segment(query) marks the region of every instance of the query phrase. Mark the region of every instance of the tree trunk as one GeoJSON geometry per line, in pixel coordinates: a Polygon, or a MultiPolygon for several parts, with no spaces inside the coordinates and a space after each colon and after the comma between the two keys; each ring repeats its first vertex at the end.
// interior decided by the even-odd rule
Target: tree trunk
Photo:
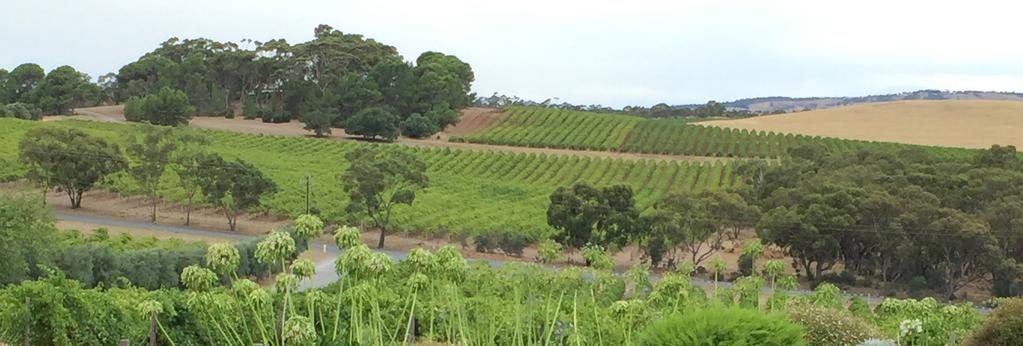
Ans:
{"type": "Polygon", "coordinates": [[[81,207],[81,202],[83,191],[78,190],[80,191],[69,192],[70,195],[71,193],[71,208],[73,209],[77,209],[81,207]]]}
{"type": "Polygon", "coordinates": [[[190,214],[192,210],[192,198],[193,197],[189,196],[186,209],[186,219],[185,224],[186,226],[190,225],[190,214]]]}
{"type": "Polygon", "coordinates": [[[815,276],[813,272],[812,273],[811,265],[809,261],[803,260],[803,266],[806,273],[805,273],[808,279],[812,281],[815,281],[815,276]]]}
{"type": "Polygon", "coordinates": [[[153,191],[150,198],[151,198],[151,221],[152,223],[156,223],[157,203],[156,191],[153,191]]]}
{"type": "Polygon", "coordinates": [[[383,249],[385,242],[386,229],[382,226],[380,229],[380,235],[377,248],[379,249],[383,249]]]}
{"type": "Polygon", "coordinates": [[[237,214],[233,215],[230,211],[225,210],[225,214],[228,220],[229,228],[232,232],[236,231],[236,224],[237,214]]]}

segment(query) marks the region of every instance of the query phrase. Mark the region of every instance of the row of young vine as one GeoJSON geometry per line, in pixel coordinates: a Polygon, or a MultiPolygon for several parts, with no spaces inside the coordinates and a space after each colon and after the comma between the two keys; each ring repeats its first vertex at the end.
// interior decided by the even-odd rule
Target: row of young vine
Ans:
{"type": "MultiPolygon", "coordinates": [[[[531,107],[510,107],[502,120],[475,134],[450,138],[454,141],[486,144],[558,148],[562,149],[615,151],[675,155],[752,158],[778,158],[786,155],[790,148],[810,143],[821,143],[834,153],[851,152],[866,146],[877,148],[895,148],[907,146],[890,143],[882,143],[760,131],[741,130],[691,124],[680,120],[670,119],[645,119],[621,115],[531,107]]],[[[954,157],[965,155],[966,150],[946,148],[928,148],[940,155],[954,157]]]]}
{"type": "MultiPolygon", "coordinates": [[[[412,151],[427,164],[430,187],[419,194],[411,207],[401,206],[395,210],[395,222],[399,229],[416,232],[474,234],[482,232],[520,233],[530,239],[542,239],[553,231],[545,221],[549,195],[558,187],[584,182],[597,186],[624,184],[633,188],[639,208],[648,208],[658,198],[672,191],[726,188],[740,181],[732,173],[732,165],[724,162],[682,162],[659,160],[636,160],[541,154],[459,150],[393,146],[386,149],[412,151]]],[[[309,197],[312,208],[330,221],[360,222],[344,212],[347,198],[341,189],[336,175],[349,165],[343,156],[355,147],[369,144],[323,140],[298,137],[266,136],[205,130],[179,129],[204,134],[209,140],[208,149],[228,159],[241,159],[255,165],[278,185],[280,191],[264,198],[259,212],[292,217],[306,211],[306,179],[310,181],[309,197]]],[[[21,122],[3,129],[14,129],[3,139],[14,143],[0,148],[0,159],[12,163],[8,169],[16,175],[21,169],[17,163],[17,141],[30,126],[72,126],[115,142],[123,141],[123,133],[136,130],[134,125],[73,121],[46,123],[21,122]]],[[[159,195],[164,199],[183,201],[187,198],[172,170],[167,170],[159,195]]],[[[119,174],[110,178],[104,187],[115,192],[140,193],[141,189],[127,176],[119,174]]]]}

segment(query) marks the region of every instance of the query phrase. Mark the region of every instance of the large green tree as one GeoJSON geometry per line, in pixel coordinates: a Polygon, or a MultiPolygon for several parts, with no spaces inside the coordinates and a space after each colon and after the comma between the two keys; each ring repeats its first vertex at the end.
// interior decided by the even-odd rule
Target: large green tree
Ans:
{"type": "Polygon", "coordinates": [[[309,112],[303,115],[302,120],[305,130],[313,131],[317,137],[322,137],[331,133],[332,127],[337,116],[337,115],[328,111],[320,110],[314,110],[316,111],[309,112]]]}
{"type": "Polygon", "coordinates": [[[399,150],[387,150],[383,148],[373,148],[360,146],[346,154],[346,158],[351,164],[340,176],[341,186],[351,199],[347,209],[350,213],[365,213],[380,232],[378,248],[383,248],[385,241],[385,236],[391,230],[392,212],[396,205],[411,205],[415,200],[416,192],[427,187],[429,182],[426,174],[426,164],[410,153],[399,150]]]}
{"type": "Polygon", "coordinates": [[[927,249],[928,258],[939,274],[944,285],[943,292],[947,299],[955,299],[958,292],[966,286],[990,274],[992,268],[1002,260],[1002,254],[987,224],[976,217],[957,210],[943,209],[941,218],[933,221],[927,229],[927,233],[918,235],[916,239],[927,249]]]}
{"type": "MultiPolygon", "coordinates": [[[[474,80],[474,74],[470,66],[456,57],[437,52],[426,52],[417,57],[415,71],[420,104],[419,112],[424,112],[436,104],[445,103],[454,109],[460,109],[472,104],[474,95],[470,93],[471,85],[474,80]]],[[[448,124],[437,124],[442,128],[448,124]]]]}
{"type": "Polygon", "coordinates": [[[710,199],[688,193],[673,193],[662,198],[654,205],[654,209],[647,218],[648,233],[645,240],[647,251],[655,265],[660,260],[656,250],[661,249],[671,252],[679,247],[690,255],[690,259],[695,265],[699,265],[716,251],[721,249],[725,233],[720,225],[724,222],[715,219],[710,209],[710,199]]]}
{"type": "Polygon", "coordinates": [[[639,223],[639,214],[630,188],[622,184],[603,188],[597,188],[584,183],[579,183],[569,187],[559,187],[551,194],[547,211],[547,223],[559,231],[559,243],[579,249],[588,243],[609,247],[620,247],[635,236],[639,223]]]}
{"type": "Polygon", "coordinates": [[[33,91],[35,101],[45,114],[69,114],[75,106],[94,105],[99,102],[101,91],[97,85],[92,83],[89,76],[66,65],[54,69],[41,80],[33,91]]]}
{"type": "Polygon", "coordinates": [[[156,222],[158,195],[161,179],[167,168],[171,164],[174,153],[178,147],[179,139],[171,128],[149,125],[145,125],[140,134],[132,134],[129,139],[131,143],[127,147],[127,152],[131,161],[128,171],[143,189],[150,200],[151,222],[156,222]]]}
{"type": "Polygon", "coordinates": [[[19,160],[29,168],[28,176],[38,184],[46,188],[58,186],[68,195],[72,208],[80,208],[83,193],[91,189],[95,184],[108,175],[123,170],[126,166],[126,162],[118,146],[98,137],[91,136],[77,129],[54,127],[37,127],[28,131],[19,143],[19,160]]]}
{"type": "MultiPolygon", "coordinates": [[[[201,164],[204,160],[205,153],[194,146],[184,146],[183,150],[179,150],[174,159],[175,163],[175,172],[179,179],[179,184],[183,190],[186,203],[186,214],[185,225],[190,225],[190,217],[194,204],[196,198],[202,190],[203,175],[206,171],[202,169],[201,164]]],[[[205,140],[196,142],[204,144],[205,140]]]]}
{"type": "Polygon", "coordinates": [[[33,92],[39,83],[45,76],[45,72],[41,66],[33,63],[27,63],[18,66],[8,73],[3,86],[3,90],[0,90],[0,103],[4,104],[17,102],[28,103],[34,103],[33,92]]]}
{"type": "Polygon", "coordinates": [[[210,154],[202,157],[198,164],[198,170],[199,184],[207,202],[221,209],[226,216],[230,230],[235,232],[237,224],[237,217],[243,211],[260,205],[260,200],[263,196],[277,192],[278,188],[276,184],[268,178],[255,166],[241,160],[227,161],[217,155],[210,154]]]}
{"type": "Polygon", "coordinates": [[[781,189],[774,192],[768,204],[775,206],[762,217],[757,225],[758,235],[766,242],[779,246],[800,265],[809,279],[819,280],[825,271],[829,270],[842,259],[841,237],[847,235],[846,230],[853,229],[857,224],[859,212],[858,208],[865,192],[861,188],[825,182],[807,181],[793,189],[781,189]]]}
{"type": "Polygon", "coordinates": [[[386,141],[393,141],[398,137],[399,129],[398,117],[386,109],[377,107],[367,108],[361,111],[346,122],[345,132],[354,135],[359,135],[367,139],[377,138],[378,137],[386,141]]]}

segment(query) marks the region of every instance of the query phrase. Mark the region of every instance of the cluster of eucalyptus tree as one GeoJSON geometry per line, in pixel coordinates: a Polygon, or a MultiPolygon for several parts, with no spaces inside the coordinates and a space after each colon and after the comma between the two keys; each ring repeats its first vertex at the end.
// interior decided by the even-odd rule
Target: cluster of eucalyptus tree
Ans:
{"type": "Polygon", "coordinates": [[[104,94],[99,86],[93,83],[87,74],[80,72],[69,66],[60,66],[47,73],[40,65],[32,63],[24,63],[9,71],[0,67],[0,117],[13,117],[31,120],[38,120],[42,115],[69,114],[74,107],[95,105],[105,100],[104,94]]]}
{"type": "Polygon", "coordinates": [[[357,34],[344,33],[323,24],[315,29],[314,40],[295,44],[279,39],[265,41],[220,42],[202,38],[186,39],[170,38],[157,48],[104,79],[115,101],[121,101],[156,93],[164,87],[183,91],[199,115],[234,115],[238,104],[243,116],[277,122],[300,117],[308,129],[320,135],[328,133],[332,127],[345,127],[349,134],[392,139],[400,132],[415,136],[427,136],[458,120],[457,110],[469,105],[473,100],[470,90],[474,77],[471,67],[454,56],[436,52],[425,52],[413,62],[406,62],[395,48],[357,34]]]}
{"type": "Polygon", "coordinates": [[[1020,279],[1023,260],[1023,162],[1013,146],[996,146],[977,152],[971,160],[935,160],[924,149],[904,149],[893,152],[864,150],[851,155],[833,155],[824,146],[805,146],[792,150],[792,156],[777,164],[751,161],[739,169],[748,182],[747,198],[764,213],[756,222],[757,233],[767,243],[777,245],[793,258],[793,268],[817,282],[842,267],[844,277],[868,283],[879,281],[889,287],[906,286],[935,289],[948,298],[955,298],[968,284],[991,281],[995,295],[1018,295],[1022,292],[1020,279]]]}

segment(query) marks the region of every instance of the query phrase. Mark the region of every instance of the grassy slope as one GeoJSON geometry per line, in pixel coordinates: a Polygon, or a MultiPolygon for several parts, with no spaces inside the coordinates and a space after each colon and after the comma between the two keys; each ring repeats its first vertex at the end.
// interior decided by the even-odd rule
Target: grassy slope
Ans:
{"type": "Polygon", "coordinates": [[[913,144],[971,148],[986,148],[994,144],[1023,146],[1023,102],[982,100],[918,100],[864,104],[819,110],[733,120],[709,121],[702,124],[743,129],[751,129],[865,140],[884,141],[913,144]]]}
{"type": "MultiPolygon", "coordinates": [[[[789,148],[808,143],[820,143],[837,153],[851,152],[863,147],[880,148],[902,148],[897,144],[826,138],[764,131],[760,129],[749,130],[729,129],[713,126],[694,125],[678,119],[645,119],[626,115],[562,110],[533,107],[511,107],[502,119],[476,133],[454,138],[451,140],[488,144],[559,148],[583,150],[596,150],[698,156],[773,158],[786,155],[789,148]]],[[[960,156],[969,154],[967,150],[942,148],[927,148],[944,156],[960,156]]]]}
{"type": "MultiPolygon", "coordinates": [[[[550,234],[545,212],[549,194],[557,187],[583,181],[599,185],[623,183],[634,188],[640,207],[647,207],[656,199],[669,191],[731,185],[734,181],[724,163],[696,163],[657,161],[635,161],[527,154],[416,148],[390,146],[387,150],[411,150],[428,163],[431,186],[419,195],[414,206],[396,211],[396,220],[402,228],[430,233],[440,231],[475,233],[490,231],[516,231],[535,239],[550,234]],[[697,176],[710,176],[706,172],[715,172],[717,179],[692,179],[697,176]]],[[[181,129],[206,133],[211,139],[210,149],[230,159],[239,158],[256,164],[281,187],[281,192],[264,199],[265,211],[280,215],[295,215],[305,210],[305,174],[312,176],[312,204],[331,219],[344,219],[343,206],[346,202],[336,177],[347,165],[343,154],[356,146],[368,144],[296,137],[266,136],[207,130],[181,129]]],[[[69,120],[43,123],[0,118],[0,175],[17,176],[24,172],[17,162],[17,142],[29,128],[36,126],[72,126],[115,141],[123,141],[123,134],[134,131],[134,125],[69,120]]],[[[174,174],[166,174],[161,195],[172,200],[182,200],[174,174]]],[[[135,191],[135,183],[122,176],[115,176],[106,188],[126,192],[135,191]]]]}

